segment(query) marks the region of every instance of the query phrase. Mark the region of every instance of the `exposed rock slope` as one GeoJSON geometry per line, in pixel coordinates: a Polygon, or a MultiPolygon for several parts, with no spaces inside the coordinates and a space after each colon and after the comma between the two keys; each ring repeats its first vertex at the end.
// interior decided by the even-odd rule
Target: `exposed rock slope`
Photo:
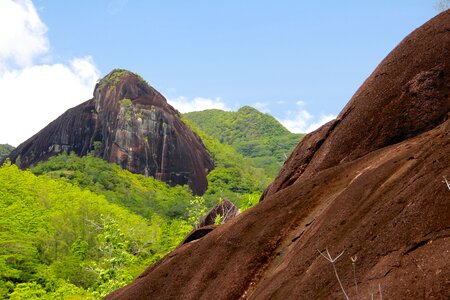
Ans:
{"type": "Polygon", "coordinates": [[[73,151],[81,157],[92,151],[98,156],[108,161],[120,164],[123,168],[135,173],[145,174],[173,184],[189,184],[195,193],[201,194],[206,190],[207,184],[206,175],[213,167],[213,163],[200,138],[186,125],[180,120],[178,112],[168,104],[165,98],[138,76],[126,70],[114,70],[99,82],[95,89],[93,98],[69,110],[38,133],[23,143],[11,153],[10,158],[24,168],[65,151],[73,151]]]}
{"type": "Polygon", "coordinates": [[[307,137],[294,152],[276,180],[268,190],[269,195],[293,183],[301,177],[307,177],[314,173],[361,157],[371,152],[389,145],[403,141],[435,127],[446,119],[450,104],[448,96],[450,92],[449,79],[449,36],[450,24],[447,11],[438,19],[427,23],[404,39],[392,53],[388,55],[359,89],[337,118],[307,137]]]}
{"type": "Polygon", "coordinates": [[[356,299],[350,258],[357,256],[356,267],[360,297],[366,299],[381,287],[383,299],[450,299],[450,191],[443,182],[443,176],[450,178],[450,97],[450,10],[434,18],[407,37],[379,66],[358,91],[337,119],[308,136],[302,141],[286,163],[280,175],[266,192],[264,201],[196,241],[182,246],[140,275],[132,284],[111,294],[108,299],[344,299],[331,266],[317,251],[328,248],[333,256],[345,251],[336,264],[343,283],[351,299],[356,299]]]}

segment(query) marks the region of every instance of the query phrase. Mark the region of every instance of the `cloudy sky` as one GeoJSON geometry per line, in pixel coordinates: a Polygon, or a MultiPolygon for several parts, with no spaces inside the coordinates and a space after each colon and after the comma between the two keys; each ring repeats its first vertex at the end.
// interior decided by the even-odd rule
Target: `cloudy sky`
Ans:
{"type": "Polygon", "coordinates": [[[362,1],[358,0],[336,1],[273,1],[257,0],[199,1],[77,0],[62,1],[50,0],[0,0],[0,142],[16,146],[37,132],[66,110],[90,98],[96,81],[115,68],[125,68],[139,74],[164,95],[181,112],[213,108],[235,110],[244,105],[250,105],[273,115],[293,132],[309,132],[336,116],[375,67],[406,35],[438,13],[433,0],[362,1]]]}

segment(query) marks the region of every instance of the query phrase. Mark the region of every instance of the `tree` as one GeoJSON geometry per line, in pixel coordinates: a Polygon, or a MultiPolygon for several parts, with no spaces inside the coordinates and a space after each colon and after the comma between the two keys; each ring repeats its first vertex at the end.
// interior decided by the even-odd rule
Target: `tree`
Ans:
{"type": "Polygon", "coordinates": [[[45,290],[41,285],[34,282],[29,282],[31,283],[21,283],[16,286],[13,293],[10,294],[10,298],[8,299],[15,300],[20,300],[39,299],[43,298],[46,294],[45,290]]]}
{"type": "Polygon", "coordinates": [[[94,287],[94,294],[104,297],[113,291],[125,285],[133,279],[133,276],[127,272],[125,266],[133,264],[135,257],[127,251],[130,249],[130,242],[120,228],[114,219],[106,218],[102,217],[102,224],[98,225],[99,231],[100,231],[96,238],[99,242],[99,250],[103,258],[98,263],[94,263],[92,269],[98,276],[98,281],[97,286],[94,287]]]}
{"type": "Polygon", "coordinates": [[[205,201],[203,197],[200,197],[196,196],[195,198],[190,201],[190,206],[187,208],[189,217],[188,221],[193,227],[197,227],[198,224],[200,220],[205,214],[207,211],[207,209],[205,205],[205,201]]]}

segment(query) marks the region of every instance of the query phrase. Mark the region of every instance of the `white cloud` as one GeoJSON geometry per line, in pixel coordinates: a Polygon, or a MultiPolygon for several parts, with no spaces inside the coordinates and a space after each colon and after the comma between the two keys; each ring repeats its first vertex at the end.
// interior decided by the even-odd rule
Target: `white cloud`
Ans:
{"type": "Polygon", "coordinates": [[[169,104],[170,104],[176,109],[182,113],[190,112],[195,111],[200,111],[208,109],[212,109],[229,110],[225,104],[220,98],[211,99],[207,98],[197,97],[191,100],[183,96],[171,99],[168,99],[169,104]]]}
{"type": "Polygon", "coordinates": [[[49,48],[48,40],[46,34],[47,28],[44,23],[40,20],[35,8],[30,0],[21,0],[17,1],[5,0],[0,0],[0,71],[5,69],[9,64],[14,64],[22,67],[31,65],[36,56],[46,53],[49,48]]]}
{"type": "Polygon", "coordinates": [[[307,129],[308,124],[313,117],[308,111],[304,110],[300,110],[295,112],[289,111],[288,110],[287,117],[283,119],[279,119],[280,123],[281,123],[290,131],[296,133],[305,133],[306,127],[307,129]]]}
{"type": "MultiPolygon", "coordinates": [[[[93,87],[97,81],[99,77],[99,71],[95,65],[93,61],[92,57],[88,56],[87,57],[77,58],[72,59],[69,65],[72,72],[78,79],[81,84],[85,86],[93,87]]],[[[93,91],[91,88],[91,95],[93,91]]]]}
{"type": "Polygon", "coordinates": [[[12,1],[8,0],[0,0],[0,109],[2,113],[0,120],[0,143],[7,143],[16,146],[30,137],[68,109],[92,97],[93,89],[100,73],[95,66],[91,57],[75,58],[66,63],[58,63],[42,65],[33,64],[34,60],[48,54],[49,50],[49,45],[46,35],[46,26],[41,21],[31,1],[25,0],[12,1]],[[5,27],[5,17],[8,21],[5,27]]]}
{"type": "MultiPolygon", "coordinates": [[[[336,116],[329,114],[323,114],[318,117],[314,116],[305,109],[303,109],[296,111],[288,111],[286,118],[282,119],[279,119],[280,123],[284,126],[290,131],[294,133],[308,133],[313,131],[317,129],[324,124],[334,119],[336,116]]],[[[304,104],[300,104],[296,103],[300,106],[303,106],[304,104]]]]}
{"type": "Polygon", "coordinates": [[[327,115],[321,114],[317,121],[312,123],[307,127],[305,132],[309,133],[317,129],[326,123],[336,118],[336,116],[331,114],[325,114],[327,115]]]}
{"type": "Polygon", "coordinates": [[[266,102],[257,102],[250,105],[252,106],[258,110],[264,113],[269,113],[270,111],[270,109],[268,107],[268,103],[266,102]]]}
{"type": "Polygon", "coordinates": [[[8,143],[16,146],[37,132],[68,109],[92,97],[93,88],[98,77],[98,70],[92,65],[90,57],[82,59],[78,58],[67,66],[62,64],[44,65],[34,66],[6,72],[0,75],[0,106],[3,113],[0,119],[0,143],[8,143]]]}

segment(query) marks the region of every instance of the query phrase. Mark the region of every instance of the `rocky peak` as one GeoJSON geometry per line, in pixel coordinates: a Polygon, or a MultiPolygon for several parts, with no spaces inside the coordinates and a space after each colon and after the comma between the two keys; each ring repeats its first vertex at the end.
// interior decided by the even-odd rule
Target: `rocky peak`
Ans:
{"type": "Polygon", "coordinates": [[[164,97],[156,90],[152,87],[140,76],[127,70],[119,69],[115,69],[108,74],[98,82],[94,90],[94,98],[96,101],[96,110],[99,112],[106,108],[113,109],[119,107],[121,99],[130,99],[141,104],[153,106],[175,113],[174,109],[169,105],[164,97]]]}
{"type": "Polygon", "coordinates": [[[154,177],[172,184],[188,184],[196,194],[201,194],[206,190],[207,184],[206,175],[213,167],[213,163],[200,138],[185,124],[181,120],[177,111],[169,105],[163,96],[138,75],[127,70],[115,69],[99,81],[95,88],[93,98],[69,110],[34,136],[19,146],[10,156],[13,162],[19,162],[21,168],[25,168],[59,153],[72,151],[81,156],[93,151],[94,155],[115,163],[132,172],[154,177]]]}

